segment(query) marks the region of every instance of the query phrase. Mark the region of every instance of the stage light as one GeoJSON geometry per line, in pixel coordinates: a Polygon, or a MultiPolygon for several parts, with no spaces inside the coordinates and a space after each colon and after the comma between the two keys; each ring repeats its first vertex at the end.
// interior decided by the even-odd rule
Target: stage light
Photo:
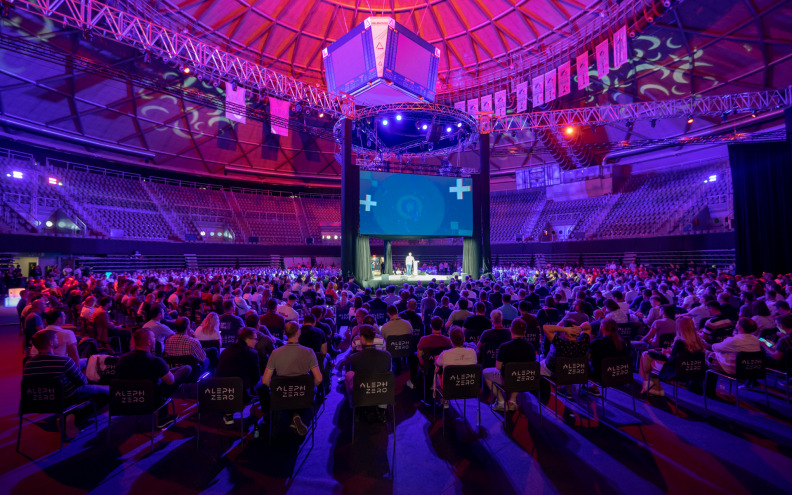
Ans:
{"type": "Polygon", "coordinates": [[[337,240],[338,238],[338,237],[336,234],[334,237],[334,240],[337,240]]]}
{"type": "Polygon", "coordinates": [[[446,128],[446,130],[448,133],[452,132],[452,128],[450,126],[446,128]]]}
{"type": "Polygon", "coordinates": [[[382,121],[382,125],[386,126],[388,125],[388,121],[387,119],[383,119],[382,121]]]}
{"type": "Polygon", "coordinates": [[[48,183],[51,185],[56,185],[58,184],[58,180],[57,179],[53,177],[49,177],[48,179],[48,183]]]}
{"type": "Polygon", "coordinates": [[[757,112],[756,111],[752,111],[751,117],[754,118],[756,118],[757,114],[757,112]]]}
{"type": "Polygon", "coordinates": [[[565,133],[568,135],[572,135],[574,132],[574,127],[572,126],[567,126],[565,129],[565,133]]]}
{"type": "Polygon", "coordinates": [[[238,83],[236,79],[233,79],[232,82],[232,88],[235,92],[238,88],[238,83]]]}
{"type": "Polygon", "coordinates": [[[191,71],[190,67],[186,66],[184,66],[183,70],[184,74],[190,74],[191,71]]]}
{"type": "Polygon", "coordinates": [[[396,115],[396,120],[399,121],[403,120],[402,119],[402,116],[399,114],[396,115]]]}
{"type": "Polygon", "coordinates": [[[687,121],[688,124],[692,124],[694,122],[694,118],[692,116],[688,118],[687,121]]]}
{"type": "Polygon", "coordinates": [[[203,236],[207,235],[206,234],[205,231],[200,231],[200,235],[203,236]]]}
{"type": "Polygon", "coordinates": [[[727,121],[729,113],[728,112],[724,112],[722,115],[722,123],[725,123],[727,121]]]}
{"type": "Polygon", "coordinates": [[[709,177],[709,182],[715,182],[717,180],[717,176],[716,175],[712,175],[710,176],[709,177]]]}
{"type": "Polygon", "coordinates": [[[422,130],[426,130],[428,129],[428,125],[427,124],[423,124],[421,127],[422,130]]]}
{"type": "Polygon", "coordinates": [[[323,118],[324,117],[324,113],[322,112],[319,113],[319,118],[323,118]]]}
{"type": "Polygon", "coordinates": [[[48,219],[45,223],[46,227],[51,228],[53,226],[53,222],[49,220],[48,219]]]}
{"type": "Polygon", "coordinates": [[[215,233],[214,232],[210,232],[210,236],[214,237],[215,235],[215,233]]]}
{"type": "Polygon", "coordinates": [[[462,127],[462,123],[457,123],[457,127],[460,128],[462,127]]]}
{"type": "Polygon", "coordinates": [[[12,177],[16,179],[23,179],[23,172],[17,171],[12,171],[12,177]]]}
{"type": "Polygon", "coordinates": [[[151,61],[151,56],[149,52],[147,50],[143,55],[143,60],[145,64],[149,64],[151,61]]]}

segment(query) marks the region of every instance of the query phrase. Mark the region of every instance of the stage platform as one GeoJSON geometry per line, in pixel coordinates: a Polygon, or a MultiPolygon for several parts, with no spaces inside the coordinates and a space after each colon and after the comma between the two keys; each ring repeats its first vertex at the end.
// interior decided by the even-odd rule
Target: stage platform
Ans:
{"type": "Polygon", "coordinates": [[[434,278],[437,282],[444,281],[448,282],[454,276],[450,275],[418,274],[420,275],[409,276],[405,275],[376,275],[372,277],[372,279],[363,282],[363,287],[378,288],[383,288],[392,285],[401,285],[405,283],[416,285],[419,280],[425,286],[434,278]]]}

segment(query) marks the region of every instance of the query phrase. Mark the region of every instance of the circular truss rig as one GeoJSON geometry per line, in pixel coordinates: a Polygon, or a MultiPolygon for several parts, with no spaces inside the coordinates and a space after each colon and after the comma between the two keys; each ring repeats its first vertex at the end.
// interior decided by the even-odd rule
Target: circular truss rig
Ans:
{"type": "MultiPolygon", "coordinates": [[[[352,141],[352,148],[358,159],[364,162],[376,163],[424,160],[429,157],[445,157],[454,152],[463,151],[477,142],[479,126],[476,118],[465,112],[448,106],[424,102],[422,103],[397,103],[367,107],[356,111],[352,123],[353,132],[352,141]]],[[[342,140],[342,125],[345,119],[341,118],[336,122],[333,132],[338,143],[342,140]]]]}

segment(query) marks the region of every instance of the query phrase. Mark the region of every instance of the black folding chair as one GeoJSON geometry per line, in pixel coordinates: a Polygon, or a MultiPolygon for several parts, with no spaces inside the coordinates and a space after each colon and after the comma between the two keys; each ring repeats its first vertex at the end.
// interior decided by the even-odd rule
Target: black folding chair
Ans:
{"type": "Polygon", "coordinates": [[[666,349],[672,347],[674,341],[676,336],[675,334],[664,334],[659,336],[658,343],[660,349],[666,349]]]}
{"type": "Polygon", "coordinates": [[[545,376],[543,378],[549,382],[556,390],[555,413],[558,417],[557,407],[558,403],[557,386],[588,385],[589,366],[587,357],[573,358],[562,358],[560,357],[556,359],[556,369],[553,378],[545,376]]]}
{"type": "Polygon", "coordinates": [[[542,354],[542,348],[541,343],[542,331],[538,326],[533,328],[528,328],[524,336],[525,340],[531,343],[537,354],[542,354]]]}
{"type": "Polygon", "coordinates": [[[140,416],[149,416],[151,420],[151,451],[153,454],[156,422],[156,417],[161,409],[171,406],[173,415],[176,415],[175,403],[169,398],[161,401],[159,395],[155,390],[154,382],[150,380],[125,380],[115,379],[110,382],[110,398],[107,437],[107,442],[109,446],[112,417],[117,416],[135,416],[137,425],[140,416]]]}
{"type": "Polygon", "coordinates": [[[438,347],[434,348],[428,348],[423,350],[423,365],[418,365],[418,373],[423,376],[422,385],[423,383],[423,405],[430,405],[429,402],[428,392],[434,383],[435,369],[435,359],[444,351],[451,348],[449,347],[438,347]]]}
{"type": "Polygon", "coordinates": [[[638,324],[633,322],[626,323],[619,323],[617,326],[617,330],[622,339],[626,342],[630,342],[636,340],[637,336],[638,328],[638,324]]]}
{"type": "Polygon", "coordinates": [[[352,440],[354,443],[355,435],[355,412],[358,407],[369,407],[373,406],[386,405],[391,408],[394,438],[394,450],[396,438],[395,431],[396,426],[395,407],[395,375],[389,371],[388,372],[367,374],[355,372],[353,379],[353,384],[351,401],[352,411],[352,440]]]}
{"type": "Polygon", "coordinates": [[[20,454],[20,446],[24,414],[44,414],[59,415],[60,446],[58,452],[62,451],[65,435],[65,425],[66,415],[90,404],[93,406],[95,431],[99,432],[96,417],[96,406],[93,400],[89,399],[72,405],[66,405],[64,396],[62,383],[59,379],[42,377],[23,377],[21,385],[21,395],[19,409],[19,424],[16,451],[20,454]]]}
{"type": "Polygon", "coordinates": [[[628,393],[619,387],[629,386],[629,394],[632,399],[634,412],[636,409],[635,396],[632,387],[634,379],[632,361],[629,356],[605,358],[601,364],[601,375],[599,384],[593,380],[589,380],[600,387],[600,392],[603,418],[605,418],[605,402],[607,389],[611,388],[628,393]]]}
{"type": "Polygon", "coordinates": [[[772,373],[776,378],[776,389],[778,386],[778,376],[782,377],[785,391],[786,391],[786,400],[788,404],[790,401],[790,388],[788,383],[790,375],[792,375],[792,353],[786,352],[780,367],[767,367],[766,372],[772,373]]]}
{"type": "Polygon", "coordinates": [[[237,336],[235,335],[225,334],[221,334],[221,344],[223,348],[227,347],[232,344],[234,344],[237,340],[237,336]]]}
{"type": "MultiPolygon", "coordinates": [[[[475,399],[477,406],[477,419],[476,424],[477,430],[480,426],[481,412],[481,404],[479,398],[481,390],[482,370],[480,365],[477,364],[473,365],[461,365],[447,366],[443,369],[442,384],[442,388],[435,387],[435,394],[439,396],[442,401],[463,400],[463,416],[466,416],[466,399],[475,399]]],[[[445,435],[445,414],[446,408],[441,404],[442,412],[442,421],[443,435],[445,435]]]]}
{"type": "MultiPolygon", "coordinates": [[[[705,377],[706,366],[703,352],[690,356],[678,357],[674,364],[674,378],[671,380],[673,384],[673,396],[675,404],[675,409],[677,416],[679,411],[678,404],[678,386],[679,382],[702,381],[705,377]]],[[[654,377],[660,375],[655,370],[651,373],[654,377]]],[[[704,395],[706,404],[706,389],[704,395]]]]}
{"type": "Polygon", "coordinates": [[[498,349],[501,344],[495,343],[484,343],[479,349],[478,362],[484,369],[488,368],[492,368],[496,366],[497,354],[498,349]]]}
{"type": "Polygon", "coordinates": [[[739,409],[739,383],[744,382],[758,380],[765,380],[765,388],[766,404],[769,408],[769,392],[766,379],[766,371],[765,352],[761,350],[757,352],[738,352],[736,359],[736,373],[733,375],[728,374],[712,369],[706,371],[704,382],[704,401],[705,409],[707,409],[707,382],[712,374],[717,382],[719,376],[730,381],[730,391],[732,381],[736,382],[735,393],[735,404],[739,409]]]}
{"type": "Polygon", "coordinates": [[[269,442],[271,445],[272,437],[272,428],[274,421],[274,416],[271,412],[287,410],[303,410],[310,409],[313,413],[310,430],[311,444],[311,450],[314,445],[314,435],[316,427],[316,419],[315,390],[313,376],[309,375],[303,375],[294,377],[283,377],[273,376],[270,385],[270,405],[269,409],[270,413],[269,424],[269,442]]]}
{"type": "Polygon", "coordinates": [[[201,347],[204,349],[215,348],[219,351],[221,347],[221,341],[219,340],[210,340],[208,341],[200,341],[201,347]]]}
{"type": "Polygon", "coordinates": [[[111,381],[116,378],[116,364],[120,358],[113,356],[108,355],[104,359],[103,363],[105,368],[99,367],[97,371],[100,379],[98,384],[105,385],[109,385],[111,381]]]}
{"type": "Polygon", "coordinates": [[[411,351],[413,336],[410,334],[406,334],[402,335],[393,335],[386,338],[386,349],[390,354],[393,359],[400,359],[409,357],[412,351],[411,351]]]}
{"type": "MultiPolygon", "coordinates": [[[[198,406],[196,429],[196,447],[199,447],[199,438],[202,413],[212,412],[224,414],[242,413],[245,407],[243,386],[243,380],[238,377],[227,377],[223,378],[205,378],[198,382],[198,394],[197,398],[198,406]]],[[[244,439],[244,418],[240,417],[240,440],[244,439]]]]}
{"type": "MultiPolygon", "coordinates": [[[[517,393],[518,415],[518,420],[520,416],[520,397],[526,392],[539,391],[541,384],[541,377],[540,364],[536,361],[530,362],[516,362],[508,363],[502,368],[501,376],[503,379],[503,385],[493,382],[493,386],[501,391],[505,403],[512,393],[517,393]]],[[[542,422],[542,405],[538,400],[538,407],[540,419],[540,425],[542,422]]],[[[510,414],[504,413],[504,422],[508,420],[510,414]]],[[[494,403],[490,407],[492,411],[494,403]]]]}

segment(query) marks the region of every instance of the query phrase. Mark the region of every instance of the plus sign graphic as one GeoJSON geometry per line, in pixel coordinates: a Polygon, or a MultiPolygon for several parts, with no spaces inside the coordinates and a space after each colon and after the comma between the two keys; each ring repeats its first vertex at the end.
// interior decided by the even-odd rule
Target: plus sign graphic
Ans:
{"type": "Polygon", "coordinates": [[[458,200],[463,200],[463,192],[471,192],[471,186],[463,186],[463,179],[456,179],[456,186],[449,187],[449,192],[456,193],[458,200]]]}
{"type": "Polygon", "coordinates": [[[371,207],[373,206],[377,206],[377,202],[371,200],[371,195],[366,194],[365,200],[360,200],[360,204],[365,206],[365,211],[371,211],[371,207]]]}

